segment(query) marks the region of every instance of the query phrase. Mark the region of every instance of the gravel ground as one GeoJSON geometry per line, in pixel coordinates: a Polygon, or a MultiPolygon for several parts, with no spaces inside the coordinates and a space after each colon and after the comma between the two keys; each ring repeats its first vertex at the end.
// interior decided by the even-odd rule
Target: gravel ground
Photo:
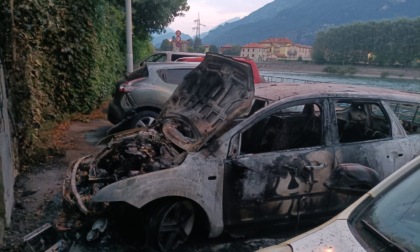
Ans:
{"type": "Polygon", "coordinates": [[[81,122],[72,122],[68,128],[63,132],[66,148],[64,157],[60,158],[56,157],[52,157],[45,163],[30,167],[31,173],[20,175],[16,178],[15,185],[15,204],[12,216],[12,222],[10,227],[6,231],[2,251],[20,251],[24,250],[23,237],[38,228],[47,223],[51,224],[57,229],[60,234],[66,230],[63,221],[61,190],[65,172],[70,162],[78,158],[95,152],[99,147],[94,144],[104,135],[106,131],[111,125],[106,119],[95,119],[87,123],[81,122]]]}

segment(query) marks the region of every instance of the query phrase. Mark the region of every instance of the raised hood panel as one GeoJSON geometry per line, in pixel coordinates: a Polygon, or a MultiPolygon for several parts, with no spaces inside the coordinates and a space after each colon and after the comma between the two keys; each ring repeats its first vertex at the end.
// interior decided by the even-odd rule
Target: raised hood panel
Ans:
{"type": "Polygon", "coordinates": [[[160,115],[163,120],[162,130],[166,137],[176,145],[185,150],[190,152],[198,150],[210,138],[225,127],[230,122],[247,111],[252,103],[254,92],[252,69],[249,64],[237,61],[232,58],[217,54],[207,53],[204,61],[185,77],[182,83],[177,88],[165,105],[160,115]]]}

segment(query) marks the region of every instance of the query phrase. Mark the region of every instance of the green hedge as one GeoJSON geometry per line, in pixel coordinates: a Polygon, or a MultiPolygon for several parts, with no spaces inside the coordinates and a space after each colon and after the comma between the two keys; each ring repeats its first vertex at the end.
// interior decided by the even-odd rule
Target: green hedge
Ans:
{"type": "Polygon", "coordinates": [[[1,2],[0,29],[0,44],[6,64],[6,72],[10,98],[12,106],[16,137],[19,144],[19,155],[23,164],[41,161],[51,150],[51,146],[46,143],[44,134],[51,134],[49,131],[54,123],[73,113],[88,113],[105,101],[109,99],[116,79],[120,77],[124,70],[125,58],[124,11],[116,4],[111,1],[101,0],[14,0],[1,2]],[[12,2],[14,6],[8,6],[12,2]]]}

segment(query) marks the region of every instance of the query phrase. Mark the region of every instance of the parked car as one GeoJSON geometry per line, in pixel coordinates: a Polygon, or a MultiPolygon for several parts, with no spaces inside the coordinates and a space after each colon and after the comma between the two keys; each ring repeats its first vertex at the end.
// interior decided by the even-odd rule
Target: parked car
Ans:
{"type": "Polygon", "coordinates": [[[127,75],[125,75],[116,82],[117,85],[123,84],[133,80],[147,76],[147,72],[148,68],[143,67],[148,63],[158,62],[165,63],[174,62],[181,58],[190,57],[203,57],[206,55],[202,53],[179,52],[165,51],[159,51],[148,56],[139,63],[139,67],[132,72],[127,75]]]}
{"type": "Polygon", "coordinates": [[[138,232],[137,238],[145,237],[149,245],[164,251],[178,246],[192,234],[203,232],[208,237],[218,237],[224,230],[232,232],[261,224],[290,224],[307,221],[317,223],[338,213],[382,180],[420,153],[420,95],[379,88],[324,83],[314,84],[253,84],[251,66],[222,55],[208,54],[203,62],[187,75],[168,100],[153,127],[135,129],[115,135],[107,147],[95,154],[78,159],[69,167],[63,186],[63,198],[69,205],[76,206],[85,216],[106,216],[128,222],[125,228],[134,227],[129,233],[138,232]]]}
{"type": "MultiPolygon", "coordinates": [[[[149,126],[156,122],[156,119],[164,104],[168,99],[178,84],[182,82],[184,76],[203,61],[204,57],[184,57],[177,60],[178,63],[149,63],[138,69],[129,75],[117,81],[113,98],[108,107],[108,120],[117,125],[108,131],[109,134],[136,127],[149,126]]],[[[237,60],[250,64],[252,68],[254,84],[261,83],[262,79],[259,74],[259,71],[254,61],[239,57],[233,57],[237,60]]]]}
{"type": "MultiPolygon", "coordinates": [[[[253,74],[254,84],[258,84],[264,82],[265,82],[263,78],[260,75],[258,67],[255,62],[251,59],[246,58],[242,57],[232,56],[234,59],[240,61],[248,63],[251,65],[253,74]]],[[[202,57],[185,57],[177,59],[176,62],[201,62],[204,60],[204,56],[200,56],[202,57]]]]}
{"type": "Polygon", "coordinates": [[[261,249],[260,252],[339,251],[420,251],[420,156],[405,165],[367,193],[344,211],[326,223],[301,235],[280,244],[261,249]]]}
{"type": "Polygon", "coordinates": [[[204,53],[186,52],[163,51],[158,51],[149,56],[142,60],[139,64],[140,67],[144,65],[149,62],[173,62],[180,58],[187,57],[202,57],[206,55],[204,53]]]}
{"type": "Polygon", "coordinates": [[[155,121],[164,104],[168,99],[179,83],[181,83],[185,75],[186,75],[200,63],[192,63],[170,62],[168,63],[149,63],[135,71],[129,76],[129,81],[125,79],[117,81],[113,95],[113,98],[108,107],[108,120],[114,124],[120,124],[109,131],[112,133],[125,129],[141,126],[151,126],[155,121]]]}

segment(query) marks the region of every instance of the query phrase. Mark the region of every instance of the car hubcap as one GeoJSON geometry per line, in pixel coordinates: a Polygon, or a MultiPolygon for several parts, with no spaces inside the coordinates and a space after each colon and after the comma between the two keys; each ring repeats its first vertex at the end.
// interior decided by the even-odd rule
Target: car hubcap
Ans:
{"type": "Polygon", "coordinates": [[[136,126],[137,127],[149,127],[155,124],[156,123],[156,119],[152,117],[144,117],[137,121],[136,126]]]}
{"type": "Polygon", "coordinates": [[[173,203],[164,213],[158,227],[158,233],[157,231],[158,239],[158,244],[161,250],[165,251],[173,249],[185,241],[190,234],[194,223],[194,208],[190,202],[184,201],[173,203]]]}

